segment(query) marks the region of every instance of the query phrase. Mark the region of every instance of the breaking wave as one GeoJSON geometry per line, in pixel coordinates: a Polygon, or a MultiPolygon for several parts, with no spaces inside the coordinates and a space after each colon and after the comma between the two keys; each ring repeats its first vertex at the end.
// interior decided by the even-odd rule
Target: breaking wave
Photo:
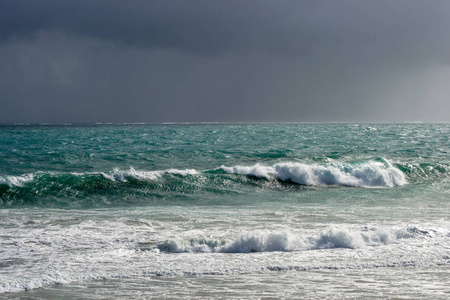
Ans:
{"type": "Polygon", "coordinates": [[[114,181],[127,182],[127,178],[133,178],[137,180],[155,180],[159,178],[165,174],[172,174],[184,176],[189,175],[195,175],[199,173],[194,169],[179,170],[177,169],[171,169],[159,171],[137,171],[131,167],[129,171],[123,171],[116,169],[111,173],[108,174],[103,172],[99,173],[105,178],[114,181]]]}
{"type": "MultiPolygon", "coordinates": [[[[68,231],[58,231],[52,230],[47,234],[34,234],[43,230],[39,227],[34,229],[34,233],[21,237],[14,243],[8,242],[4,244],[12,257],[29,256],[30,250],[35,250],[38,255],[49,257],[25,264],[23,259],[4,261],[2,266],[9,266],[12,276],[7,273],[2,279],[0,286],[0,293],[19,292],[46,286],[87,282],[101,280],[157,276],[171,277],[177,276],[230,275],[290,270],[367,269],[383,267],[427,266],[450,265],[449,257],[445,251],[448,239],[448,230],[443,228],[425,229],[412,226],[399,228],[360,228],[344,226],[327,228],[321,231],[304,234],[285,231],[269,231],[265,230],[253,231],[243,234],[234,240],[217,239],[200,237],[187,240],[173,240],[155,245],[151,242],[147,243],[144,239],[122,238],[126,232],[118,230],[121,234],[109,234],[103,231],[97,231],[100,236],[91,230],[79,230],[83,228],[91,228],[96,222],[88,221],[68,231]],[[359,249],[363,251],[348,251],[349,255],[339,252],[323,250],[336,248],[359,249]],[[282,252],[305,251],[300,254],[287,255],[269,252],[282,252]],[[217,253],[235,253],[238,255],[214,255],[217,253]],[[253,252],[260,252],[256,255],[244,256],[253,252]],[[382,247],[387,244],[393,247],[382,247]],[[154,246],[148,248],[148,243],[154,246]]],[[[151,239],[151,233],[146,236],[151,239]]]]}
{"type": "Polygon", "coordinates": [[[24,174],[26,175],[17,176],[13,176],[9,175],[5,176],[0,176],[0,186],[3,185],[5,185],[9,187],[17,186],[21,186],[26,182],[32,181],[34,179],[34,175],[32,174],[24,174]]]}
{"type": "Polygon", "coordinates": [[[148,171],[131,168],[127,170],[116,169],[106,172],[65,173],[61,172],[38,172],[19,175],[0,175],[0,206],[35,205],[73,207],[124,205],[157,201],[168,196],[172,199],[185,199],[190,195],[201,193],[206,200],[211,195],[243,193],[259,188],[279,190],[293,185],[331,187],[336,186],[366,188],[390,188],[431,179],[447,178],[450,173],[450,167],[442,164],[430,164],[392,163],[384,158],[360,162],[335,162],[323,164],[308,164],[296,162],[283,162],[272,165],[257,164],[248,166],[238,165],[229,167],[225,166],[210,170],[180,169],[152,170],[148,171]]]}
{"type": "Polygon", "coordinates": [[[251,166],[247,166],[221,167],[225,172],[268,179],[278,179],[282,181],[288,181],[303,185],[320,185],[325,186],[334,185],[358,187],[391,187],[403,185],[407,183],[405,176],[402,171],[392,165],[389,161],[385,160],[384,162],[371,161],[359,164],[341,163],[330,163],[325,165],[296,163],[293,162],[279,163],[272,166],[266,166],[258,164],[251,166]]]}
{"type": "Polygon", "coordinates": [[[339,248],[345,248],[354,249],[385,244],[395,243],[402,239],[432,237],[435,233],[431,231],[421,230],[416,227],[409,227],[395,230],[391,229],[364,228],[360,230],[356,230],[342,227],[329,227],[316,236],[306,236],[286,231],[274,232],[276,231],[260,230],[246,233],[231,241],[208,238],[194,238],[187,240],[178,239],[176,240],[168,240],[156,246],[160,251],[170,253],[207,253],[211,252],[226,253],[272,252],[277,251],[287,252],[339,248]]]}
{"type": "Polygon", "coordinates": [[[108,172],[65,173],[49,172],[39,172],[15,176],[0,176],[0,206],[35,205],[73,207],[96,206],[108,205],[114,202],[120,202],[124,204],[128,202],[139,201],[153,196],[158,197],[165,192],[174,192],[178,193],[188,190],[198,189],[198,183],[191,179],[199,173],[192,169],[181,170],[173,169],[154,171],[139,171],[132,168],[126,171],[118,169],[108,172]]]}

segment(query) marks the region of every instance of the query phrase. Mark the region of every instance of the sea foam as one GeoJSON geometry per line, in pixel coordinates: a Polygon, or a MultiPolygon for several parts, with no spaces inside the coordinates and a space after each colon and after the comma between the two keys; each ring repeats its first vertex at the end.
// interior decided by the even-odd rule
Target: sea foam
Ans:
{"type": "Polygon", "coordinates": [[[178,239],[168,240],[156,246],[161,251],[171,253],[181,253],[185,252],[194,253],[207,253],[211,252],[232,253],[269,252],[279,251],[286,252],[324,249],[341,248],[355,249],[370,246],[376,246],[394,243],[402,239],[415,238],[431,237],[427,231],[420,230],[415,227],[402,228],[397,230],[377,228],[370,229],[366,228],[358,229],[331,226],[315,235],[309,236],[288,231],[255,230],[241,235],[235,240],[222,240],[210,238],[192,238],[188,240],[178,239]]]}
{"type": "Polygon", "coordinates": [[[21,186],[25,183],[33,180],[34,179],[34,175],[32,174],[23,174],[25,175],[17,176],[8,175],[6,176],[0,176],[0,185],[7,185],[10,187],[17,186],[21,186]]]}
{"type": "Polygon", "coordinates": [[[405,185],[407,182],[403,173],[388,161],[384,163],[375,161],[370,161],[361,164],[339,163],[331,163],[324,165],[289,162],[278,163],[272,166],[266,166],[259,164],[251,166],[236,166],[230,167],[222,166],[221,169],[228,173],[251,176],[268,179],[276,179],[284,181],[288,181],[303,185],[321,185],[325,186],[336,185],[358,187],[391,187],[405,185]]]}
{"type": "Polygon", "coordinates": [[[107,173],[101,172],[100,174],[105,178],[114,181],[127,182],[127,178],[133,178],[139,180],[155,180],[161,177],[162,175],[167,174],[182,175],[180,176],[195,175],[199,173],[194,169],[187,169],[183,170],[175,169],[171,169],[156,171],[138,171],[131,167],[128,171],[123,171],[118,169],[114,169],[113,172],[107,173]]]}

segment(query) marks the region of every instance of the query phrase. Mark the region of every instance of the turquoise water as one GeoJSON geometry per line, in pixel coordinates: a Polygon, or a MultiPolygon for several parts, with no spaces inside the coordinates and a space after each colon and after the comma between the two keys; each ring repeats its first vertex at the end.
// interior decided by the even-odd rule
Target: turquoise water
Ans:
{"type": "Polygon", "coordinates": [[[125,297],[163,297],[196,295],[200,297],[294,297],[296,292],[287,293],[286,288],[301,288],[306,298],[392,296],[447,298],[449,294],[447,270],[450,263],[450,233],[449,210],[450,189],[449,124],[172,124],[68,125],[4,125],[0,127],[0,291],[11,297],[70,297],[92,298],[92,292],[82,294],[88,287],[98,298],[125,297]],[[402,278],[404,287],[422,285],[421,289],[407,293],[392,282],[393,278],[402,278]],[[267,293],[260,292],[263,286],[271,288],[267,293]],[[414,280],[406,280],[411,273],[417,275],[414,280]],[[184,287],[184,292],[173,290],[180,285],[184,287]],[[360,284],[361,279],[372,284],[360,284]]]}

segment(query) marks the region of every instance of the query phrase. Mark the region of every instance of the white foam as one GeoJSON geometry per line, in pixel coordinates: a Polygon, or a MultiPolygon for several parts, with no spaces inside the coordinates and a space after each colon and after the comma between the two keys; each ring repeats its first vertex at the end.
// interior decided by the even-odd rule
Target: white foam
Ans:
{"type": "Polygon", "coordinates": [[[377,228],[373,229],[354,229],[343,227],[336,227],[332,226],[313,236],[307,236],[286,231],[278,231],[258,230],[249,232],[242,235],[233,241],[217,240],[209,238],[192,238],[188,240],[177,239],[165,241],[156,247],[163,252],[176,253],[190,252],[205,253],[213,252],[232,253],[269,252],[280,251],[287,252],[323,249],[342,248],[356,249],[371,246],[376,246],[394,243],[402,239],[416,237],[422,237],[428,233],[427,231],[419,230],[415,227],[411,227],[394,230],[381,229],[377,228]]]}
{"type": "Polygon", "coordinates": [[[279,163],[272,166],[266,166],[258,164],[251,166],[238,166],[228,167],[222,166],[221,169],[228,173],[232,173],[241,175],[252,176],[268,179],[278,179],[284,181],[291,181],[303,185],[322,185],[324,186],[337,185],[357,187],[391,187],[403,185],[407,183],[404,174],[398,169],[393,166],[389,161],[381,162],[370,161],[362,164],[336,163],[330,163],[325,165],[311,164],[307,164],[291,162],[279,163]]]}
{"type": "Polygon", "coordinates": [[[209,238],[191,238],[193,239],[185,240],[179,239],[173,240],[169,240],[162,243],[157,246],[158,249],[165,252],[175,253],[190,252],[202,253],[217,252],[221,252],[220,249],[227,243],[223,240],[217,240],[209,238]]]}
{"type": "Polygon", "coordinates": [[[237,174],[242,175],[253,176],[263,178],[270,179],[276,176],[277,174],[274,168],[273,167],[257,164],[253,166],[239,166],[229,167],[221,166],[220,168],[226,172],[229,173],[237,174]]]}
{"type": "Polygon", "coordinates": [[[18,186],[23,186],[23,183],[31,181],[34,179],[34,175],[32,174],[23,174],[25,175],[17,176],[10,176],[12,175],[4,176],[0,176],[0,185],[8,185],[9,187],[18,186]]]}
{"type": "Polygon", "coordinates": [[[223,252],[239,253],[260,252],[287,251],[294,251],[305,250],[310,247],[309,242],[300,236],[298,236],[286,231],[279,232],[263,231],[253,231],[240,236],[239,238],[229,245],[221,247],[220,251],[223,252]]]}
{"type": "Polygon", "coordinates": [[[355,249],[367,246],[373,246],[392,243],[397,240],[397,236],[396,231],[391,231],[380,229],[359,231],[351,230],[345,228],[331,227],[323,231],[322,231],[318,239],[315,240],[315,243],[312,249],[346,248],[355,249]]]}
{"type": "MultiPolygon", "coordinates": [[[[205,227],[197,228],[189,227],[197,221],[164,222],[168,216],[183,216],[187,218],[191,216],[201,217],[202,213],[178,211],[175,215],[168,215],[166,211],[134,210],[128,212],[108,210],[108,218],[100,211],[58,211],[35,213],[21,220],[24,210],[0,211],[1,216],[16,216],[16,218],[0,218],[4,224],[11,224],[3,227],[3,237],[0,241],[4,257],[3,264],[4,272],[0,272],[0,293],[23,291],[43,286],[66,284],[103,279],[150,276],[223,275],[256,273],[278,270],[301,270],[339,268],[373,268],[389,266],[448,264],[448,259],[445,255],[449,245],[448,226],[437,230],[426,227],[391,226],[386,228],[353,226],[333,226],[323,229],[311,228],[307,229],[295,228],[284,230],[249,230],[244,233],[234,230],[230,224],[212,223],[205,227]],[[334,248],[347,248],[342,251],[326,250],[334,248]],[[148,220],[156,220],[150,227],[148,220]],[[251,252],[260,252],[255,255],[251,252]]],[[[241,214],[236,214],[234,221],[238,224],[241,214]]],[[[204,220],[211,220],[211,215],[206,215],[204,220]]]]}
{"type": "Polygon", "coordinates": [[[109,180],[114,181],[127,182],[127,178],[132,178],[140,180],[155,180],[159,178],[165,174],[172,174],[185,176],[190,175],[195,175],[199,173],[194,169],[187,169],[183,170],[175,169],[171,169],[156,171],[138,171],[131,167],[128,171],[123,171],[119,169],[114,169],[112,173],[107,173],[101,172],[100,174],[109,180]]]}

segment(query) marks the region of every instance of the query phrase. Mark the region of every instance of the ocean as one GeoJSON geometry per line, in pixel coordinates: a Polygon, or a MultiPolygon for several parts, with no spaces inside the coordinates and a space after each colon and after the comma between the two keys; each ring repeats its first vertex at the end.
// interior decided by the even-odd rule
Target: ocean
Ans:
{"type": "Polygon", "coordinates": [[[262,298],[299,298],[314,299],[347,298],[450,299],[450,124],[331,124],[271,123],[267,124],[26,124],[0,125],[0,299],[99,299],[194,298],[247,299],[262,298]]]}

